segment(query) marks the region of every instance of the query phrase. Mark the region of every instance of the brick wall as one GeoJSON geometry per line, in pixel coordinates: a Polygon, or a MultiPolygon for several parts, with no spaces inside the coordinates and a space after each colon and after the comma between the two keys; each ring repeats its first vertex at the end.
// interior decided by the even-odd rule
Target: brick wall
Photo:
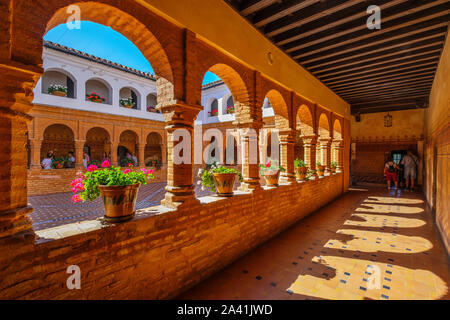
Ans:
{"type": "Polygon", "coordinates": [[[264,190],[257,190],[250,194],[242,194],[226,199],[208,197],[202,199],[203,204],[193,204],[177,211],[161,207],[149,208],[129,222],[105,227],[99,223],[95,226],[73,235],[77,226],[67,225],[59,232],[67,237],[51,241],[40,239],[37,244],[33,239],[3,238],[0,243],[0,299],[24,298],[29,299],[152,299],[171,298],[218,271],[253,248],[342,194],[343,174],[337,174],[316,180],[264,190]],[[81,268],[81,290],[70,290],[66,289],[67,267],[74,264],[81,268]]]}
{"type": "MultiPolygon", "coordinates": [[[[71,192],[71,181],[75,178],[78,171],[80,170],[74,169],[56,169],[50,170],[36,169],[28,169],[28,181],[27,188],[28,196],[32,196],[50,194],[65,192],[71,192]]],[[[163,166],[160,170],[155,170],[154,175],[156,178],[150,181],[154,182],[165,182],[167,179],[167,167],[163,166]]]]}

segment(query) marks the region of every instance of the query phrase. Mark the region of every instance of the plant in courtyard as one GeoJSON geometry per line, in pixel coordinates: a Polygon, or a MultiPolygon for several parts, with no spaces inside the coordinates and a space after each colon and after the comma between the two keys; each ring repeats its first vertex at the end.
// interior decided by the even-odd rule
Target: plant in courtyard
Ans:
{"type": "Polygon", "coordinates": [[[67,87],[62,85],[52,84],[51,84],[47,90],[47,91],[49,94],[53,94],[55,92],[59,92],[64,93],[65,96],[67,93],[67,87]]]}
{"type": "Polygon", "coordinates": [[[259,164],[260,171],[260,175],[263,176],[267,175],[271,175],[275,174],[280,171],[280,172],[284,172],[285,170],[279,163],[277,160],[274,160],[270,158],[268,158],[267,162],[264,164],[259,164]]]}
{"type": "Polygon", "coordinates": [[[93,92],[89,94],[86,94],[86,99],[91,101],[94,102],[104,102],[105,100],[105,98],[104,97],[100,95],[95,92],[93,92]]]}
{"type": "Polygon", "coordinates": [[[338,162],[332,161],[331,163],[331,167],[332,167],[336,168],[338,164],[336,163],[338,162]]]}
{"type": "Polygon", "coordinates": [[[120,161],[121,168],[122,167],[132,167],[137,166],[137,163],[132,159],[126,158],[122,158],[120,161]]]}
{"type": "Polygon", "coordinates": [[[80,177],[73,180],[71,184],[73,193],[72,201],[75,203],[80,202],[84,202],[88,200],[92,201],[96,199],[100,194],[99,186],[127,186],[135,184],[147,184],[148,179],[152,179],[154,178],[152,169],[147,170],[142,168],[140,171],[134,171],[129,168],[123,170],[119,167],[111,166],[109,161],[107,160],[102,163],[100,168],[95,165],[90,165],[88,168],[86,173],[80,177]]]}
{"type": "Polygon", "coordinates": [[[227,109],[227,114],[233,114],[235,110],[234,106],[228,106],[227,109]]]}
{"type": "Polygon", "coordinates": [[[319,161],[317,161],[316,164],[316,166],[321,166],[321,162],[319,161]]]}
{"type": "Polygon", "coordinates": [[[96,165],[98,168],[101,164],[101,161],[99,160],[94,159],[90,161],[89,160],[88,165],[96,165]]]}
{"type": "Polygon", "coordinates": [[[68,161],[68,157],[60,157],[56,158],[56,157],[52,159],[52,167],[56,169],[60,169],[63,168],[65,162],[68,161]]]}
{"type": "Polygon", "coordinates": [[[298,159],[298,158],[294,160],[294,166],[295,168],[299,168],[306,167],[306,163],[305,165],[304,160],[298,159]]]}
{"type": "Polygon", "coordinates": [[[134,102],[133,98],[129,97],[128,98],[122,99],[119,100],[119,102],[122,106],[130,108],[134,107],[136,103],[134,102]]]}
{"type": "MultiPolygon", "coordinates": [[[[237,170],[233,168],[229,168],[218,164],[214,160],[214,162],[207,164],[205,169],[199,169],[198,173],[198,177],[202,179],[197,183],[202,185],[202,190],[209,188],[213,192],[217,191],[215,182],[214,178],[214,174],[233,174],[238,175],[239,181],[242,182],[243,178],[242,173],[237,170]]],[[[233,180],[234,182],[234,177],[233,180]]]]}

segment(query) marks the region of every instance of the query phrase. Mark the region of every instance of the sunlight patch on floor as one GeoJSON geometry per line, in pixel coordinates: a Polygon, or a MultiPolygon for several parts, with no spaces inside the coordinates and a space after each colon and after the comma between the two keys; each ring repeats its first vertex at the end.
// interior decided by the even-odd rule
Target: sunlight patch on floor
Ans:
{"type": "Polygon", "coordinates": [[[350,226],[375,227],[390,227],[409,228],[413,228],[422,226],[426,224],[423,220],[417,219],[400,217],[384,215],[360,214],[352,214],[352,218],[354,216],[365,220],[367,221],[346,220],[343,225],[350,226]]]}
{"type": "Polygon", "coordinates": [[[389,197],[371,196],[365,200],[363,201],[365,202],[380,203],[401,204],[422,204],[424,200],[417,199],[403,198],[389,197]]]}
{"type": "Polygon", "coordinates": [[[396,205],[373,204],[365,203],[361,205],[364,207],[360,207],[355,210],[355,211],[359,212],[382,213],[386,213],[407,214],[415,214],[420,213],[424,211],[422,208],[397,205],[396,205]]]}
{"type": "Polygon", "coordinates": [[[328,240],[324,247],[329,248],[343,250],[351,250],[365,252],[376,252],[380,251],[387,252],[408,254],[427,251],[433,247],[432,243],[423,237],[399,235],[394,233],[386,233],[382,232],[348,229],[337,230],[337,233],[347,235],[353,236],[354,238],[345,242],[335,239],[328,240]]]}
{"type": "Polygon", "coordinates": [[[366,298],[380,300],[390,300],[405,299],[412,300],[419,299],[428,300],[438,299],[447,293],[448,288],[445,282],[439,277],[430,271],[424,270],[416,270],[394,265],[349,258],[330,256],[315,256],[312,261],[334,268],[337,271],[335,277],[331,279],[324,279],[309,275],[300,275],[296,280],[288,289],[297,294],[312,296],[327,299],[350,299],[354,300],[366,298]]]}

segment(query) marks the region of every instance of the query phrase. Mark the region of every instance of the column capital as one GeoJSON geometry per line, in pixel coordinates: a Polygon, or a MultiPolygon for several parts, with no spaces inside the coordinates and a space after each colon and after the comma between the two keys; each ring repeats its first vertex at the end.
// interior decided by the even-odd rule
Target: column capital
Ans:
{"type": "Polygon", "coordinates": [[[195,105],[187,104],[182,101],[177,100],[172,103],[173,104],[161,105],[156,108],[161,111],[164,117],[165,121],[167,125],[166,129],[170,130],[171,129],[175,130],[175,129],[183,127],[193,127],[193,123],[199,112],[203,110],[203,106],[199,105],[195,105]]]}
{"type": "Polygon", "coordinates": [[[301,135],[300,137],[305,145],[311,145],[316,144],[317,140],[317,136],[315,135],[301,135]]]}

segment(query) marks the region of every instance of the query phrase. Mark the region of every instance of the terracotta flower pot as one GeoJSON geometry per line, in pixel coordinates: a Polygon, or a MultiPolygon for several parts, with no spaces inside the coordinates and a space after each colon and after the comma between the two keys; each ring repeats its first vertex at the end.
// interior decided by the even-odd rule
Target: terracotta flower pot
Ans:
{"type": "Polygon", "coordinates": [[[221,196],[229,197],[233,196],[233,189],[236,177],[236,173],[213,173],[213,176],[218,195],[221,196]]]}
{"type": "Polygon", "coordinates": [[[280,173],[279,169],[276,173],[273,173],[273,171],[265,173],[264,172],[264,177],[267,186],[278,186],[278,182],[280,173]]]}
{"type": "Polygon", "coordinates": [[[91,99],[93,100],[89,100],[95,103],[103,103],[103,100],[99,99],[91,99]]]}
{"type": "Polygon", "coordinates": [[[133,109],[133,106],[128,104],[124,104],[126,105],[122,105],[123,107],[131,109],[132,107],[133,109]]]}
{"type": "Polygon", "coordinates": [[[306,179],[307,169],[309,168],[305,167],[297,167],[296,169],[295,167],[295,171],[296,179],[299,180],[304,180],[306,179]]]}
{"type": "Polygon", "coordinates": [[[147,110],[148,112],[157,113],[157,110],[156,109],[148,108],[147,110]]]}
{"type": "Polygon", "coordinates": [[[66,97],[66,93],[62,91],[52,91],[52,95],[63,97],[66,97]]]}
{"type": "Polygon", "coordinates": [[[111,186],[99,185],[101,196],[103,200],[105,211],[105,219],[110,222],[120,222],[125,221],[131,219],[134,215],[134,210],[136,202],[138,192],[140,185],[139,183],[131,185],[125,186],[111,186]]]}
{"type": "Polygon", "coordinates": [[[319,176],[324,176],[325,166],[321,165],[322,166],[317,166],[317,171],[319,176]]]}
{"type": "Polygon", "coordinates": [[[331,166],[331,167],[330,171],[331,169],[331,173],[336,173],[336,167],[335,166],[331,166]]]}

